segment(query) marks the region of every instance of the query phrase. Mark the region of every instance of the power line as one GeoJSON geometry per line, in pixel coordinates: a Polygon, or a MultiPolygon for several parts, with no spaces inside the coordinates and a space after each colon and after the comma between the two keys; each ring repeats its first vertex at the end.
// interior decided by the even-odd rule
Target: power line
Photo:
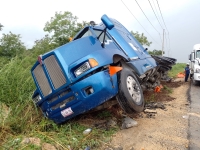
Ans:
{"type": "MultiPolygon", "coordinates": [[[[158,9],[155,4],[154,0],[152,0],[156,13],[157,14],[159,19],[158,20],[160,20],[160,17],[158,9]]],[[[163,29],[163,24],[162,27],[163,29]]],[[[160,22],[161,21],[159,21],[159,22],[160,22]]]]}
{"type": "Polygon", "coordinates": [[[154,39],[146,30],[139,21],[133,14],[123,1],[124,0],[121,0],[124,5],[131,14],[137,21],[142,27],[149,35],[157,44],[159,43],[155,40],[154,39]]]}
{"type": "Polygon", "coordinates": [[[169,31],[167,28],[167,27],[163,18],[163,16],[159,5],[158,0],[155,1],[157,1],[157,5],[158,5],[161,16],[164,24],[168,33],[169,43],[169,50],[170,48],[170,44],[169,31]]]}
{"type": "MultiPolygon", "coordinates": [[[[163,24],[163,22],[160,21],[160,15],[159,15],[160,13],[159,13],[158,8],[157,8],[155,3],[154,0],[151,1],[153,2],[153,5],[155,9],[154,14],[155,14],[155,16],[157,16],[157,19],[159,23],[159,22],[163,29],[163,25],[166,26],[163,24]],[[158,14],[156,15],[156,14],[158,14]],[[156,11],[156,12],[155,12],[156,11]],[[162,25],[161,24],[162,24],[162,25]]],[[[170,50],[170,39],[169,39],[169,33],[168,33],[168,39],[169,39],[169,50],[170,50]]],[[[154,10],[153,7],[152,7],[151,2],[149,0],[150,4],[153,10],[154,10]]],[[[165,38],[167,44],[167,38],[165,38]]],[[[167,33],[165,32],[166,33],[165,35],[166,35],[166,37],[167,37],[167,33]]],[[[162,20],[162,19],[161,19],[162,20]]]]}
{"type": "Polygon", "coordinates": [[[152,26],[155,30],[159,33],[150,21],[142,9],[137,1],[138,0],[135,0],[137,4],[143,13],[144,15],[152,26]]]}
{"type": "Polygon", "coordinates": [[[152,0],[153,2],[153,4],[155,8],[156,12],[158,15],[159,17],[159,13],[156,6],[154,2],[154,0],[152,0]]]}
{"type": "Polygon", "coordinates": [[[169,34],[169,32],[166,26],[165,22],[163,18],[162,13],[160,9],[160,7],[158,1],[159,0],[155,0],[157,1],[157,5],[158,5],[161,16],[165,26],[168,32],[169,34]]]}
{"type": "Polygon", "coordinates": [[[151,4],[150,0],[148,0],[151,7],[159,23],[162,29],[163,29],[163,28],[155,12],[151,4]]]}
{"type": "Polygon", "coordinates": [[[162,39],[160,34],[153,25],[148,18],[142,9],[137,1],[138,0],[135,0],[137,4],[143,13],[144,15],[152,26],[158,33],[160,37],[162,43],[162,39]]]}
{"type": "MultiPolygon", "coordinates": [[[[166,49],[169,49],[168,45],[167,38],[165,38],[166,45],[166,49]]],[[[167,34],[165,30],[164,31],[165,37],[167,37],[167,34]]]]}

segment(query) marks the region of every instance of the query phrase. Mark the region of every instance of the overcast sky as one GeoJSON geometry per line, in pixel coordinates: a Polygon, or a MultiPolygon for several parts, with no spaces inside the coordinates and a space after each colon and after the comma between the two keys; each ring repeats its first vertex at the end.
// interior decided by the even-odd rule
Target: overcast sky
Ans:
{"type": "Polygon", "coordinates": [[[50,20],[50,18],[54,16],[56,11],[70,11],[75,16],[79,18],[78,22],[94,20],[96,23],[100,23],[100,19],[103,14],[107,14],[109,17],[114,18],[121,22],[130,31],[143,33],[152,43],[148,50],[156,49],[160,50],[162,49],[163,29],[166,31],[164,35],[164,46],[165,56],[169,56],[177,59],[178,62],[188,62],[188,56],[192,49],[194,44],[200,43],[200,16],[199,18],[200,10],[199,8],[200,4],[200,0],[124,0],[102,0],[98,1],[92,0],[0,0],[0,23],[4,26],[3,31],[0,31],[0,37],[3,33],[7,33],[10,31],[16,34],[20,34],[25,45],[30,49],[33,45],[35,40],[41,39],[46,34],[43,30],[46,22],[50,20]],[[156,14],[156,17],[152,9],[151,4],[156,14]],[[159,11],[158,3],[161,9],[159,11]],[[145,14],[141,11],[140,6],[145,14]],[[160,12],[161,10],[162,16],[161,18],[160,12]],[[165,26],[163,20],[164,18],[165,26]]]}

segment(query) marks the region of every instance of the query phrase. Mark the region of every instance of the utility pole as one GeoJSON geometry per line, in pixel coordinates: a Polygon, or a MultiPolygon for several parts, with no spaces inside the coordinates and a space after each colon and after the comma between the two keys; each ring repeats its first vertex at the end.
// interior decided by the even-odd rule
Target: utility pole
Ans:
{"type": "Polygon", "coordinates": [[[163,56],[164,44],[164,28],[163,31],[163,36],[162,49],[162,56],[163,56]]]}

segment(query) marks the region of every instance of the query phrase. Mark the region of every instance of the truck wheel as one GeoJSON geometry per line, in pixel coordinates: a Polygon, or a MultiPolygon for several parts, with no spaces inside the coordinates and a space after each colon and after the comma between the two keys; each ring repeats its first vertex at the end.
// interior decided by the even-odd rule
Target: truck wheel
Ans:
{"type": "Polygon", "coordinates": [[[119,84],[118,82],[119,90],[119,91],[116,97],[120,105],[124,111],[128,113],[139,112],[143,111],[144,107],[144,101],[143,92],[139,82],[138,81],[136,77],[132,71],[129,71],[131,70],[127,68],[123,68],[123,70],[118,74],[118,78],[119,84]]]}
{"type": "Polygon", "coordinates": [[[199,85],[199,81],[194,80],[194,78],[192,78],[192,81],[193,85],[198,86],[199,85]]]}

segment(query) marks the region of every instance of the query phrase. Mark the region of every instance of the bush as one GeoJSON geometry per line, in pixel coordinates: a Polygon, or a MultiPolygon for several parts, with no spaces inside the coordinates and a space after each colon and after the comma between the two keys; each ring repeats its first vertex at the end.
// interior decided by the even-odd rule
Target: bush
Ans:
{"type": "MultiPolygon", "coordinates": [[[[38,50],[29,50],[24,53],[21,57],[16,57],[12,59],[5,65],[1,68],[0,73],[1,74],[0,79],[0,105],[4,105],[10,110],[7,118],[2,121],[0,119],[0,145],[6,149],[23,149],[21,142],[25,137],[31,137],[40,138],[42,142],[47,142],[53,145],[58,145],[64,149],[68,149],[68,146],[70,146],[74,149],[82,148],[83,149],[87,146],[94,148],[100,146],[103,141],[107,141],[112,134],[119,129],[113,128],[107,131],[100,129],[93,129],[91,133],[87,136],[83,136],[83,131],[89,127],[79,124],[77,120],[72,120],[60,126],[57,125],[50,120],[43,117],[41,112],[35,107],[31,99],[32,94],[35,89],[35,86],[31,74],[30,70],[33,65],[37,59],[37,56],[42,53],[38,50]]],[[[28,149],[32,149],[31,144],[26,147],[28,149]]],[[[0,117],[2,116],[2,112],[0,110],[0,117]]],[[[38,147],[39,150],[42,147],[38,147]]]]}
{"type": "Polygon", "coordinates": [[[185,69],[186,65],[185,63],[177,63],[176,65],[172,66],[172,69],[168,72],[170,73],[168,73],[170,77],[176,77],[178,73],[183,72],[184,72],[184,67],[185,69]]]}

